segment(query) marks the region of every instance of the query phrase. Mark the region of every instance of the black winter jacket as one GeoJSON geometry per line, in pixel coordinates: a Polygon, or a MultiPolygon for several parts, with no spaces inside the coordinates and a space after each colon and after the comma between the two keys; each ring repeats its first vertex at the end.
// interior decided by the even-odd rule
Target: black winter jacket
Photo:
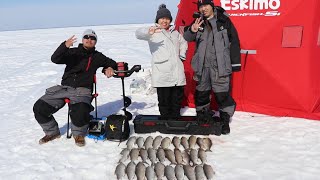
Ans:
{"type": "Polygon", "coordinates": [[[92,90],[94,81],[94,75],[99,67],[103,67],[103,72],[105,68],[111,67],[116,70],[117,65],[115,61],[107,57],[101,53],[95,50],[95,48],[88,50],[85,49],[81,43],[77,48],[67,48],[64,41],[56,50],[53,54],[51,58],[52,62],[59,64],[66,64],[66,66],[62,79],[61,85],[70,86],[75,88],[78,87],[84,87],[88,88],[92,90]]]}

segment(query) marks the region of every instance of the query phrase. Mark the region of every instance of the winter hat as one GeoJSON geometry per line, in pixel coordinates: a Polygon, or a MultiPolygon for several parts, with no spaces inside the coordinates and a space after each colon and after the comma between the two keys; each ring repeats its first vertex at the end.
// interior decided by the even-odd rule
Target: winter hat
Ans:
{"type": "Polygon", "coordinates": [[[165,4],[161,4],[159,7],[159,9],[158,9],[155,22],[157,23],[159,19],[165,17],[169,18],[172,23],[172,19],[171,12],[167,9],[165,4]]]}
{"type": "Polygon", "coordinates": [[[214,7],[214,5],[213,0],[198,0],[197,6],[198,4],[198,9],[199,9],[201,5],[207,5],[208,4],[212,6],[213,9],[214,7]]]}
{"type": "Polygon", "coordinates": [[[85,30],[82,37],[87,36],[85,35],[94,36],[97,40],[97,36],[94,30],[90,29],[86,29],[88,30],[85,30]]]}

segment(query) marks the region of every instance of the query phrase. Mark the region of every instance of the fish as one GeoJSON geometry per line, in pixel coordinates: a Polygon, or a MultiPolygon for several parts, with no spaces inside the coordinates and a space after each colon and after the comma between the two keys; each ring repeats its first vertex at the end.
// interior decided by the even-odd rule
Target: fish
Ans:
{"type": "Polygon", "coordinates": [[[146,169],[146,175],[145,173],[147,180],[154,180],[156,176],[155,173],[154,168],[152,166],[148,166],[146,169]]]}
{"type": "Polygon", "coordinates": [[[213,169],[210,165],[206,164],[203,165],[204,172],[208,180],[213,180],[215,173],[213,169]]]}
{"type": "Polygon", "coordinates": [[[195,170],[196,180],[206,180],[206,178],[203,167],[201,165],[197,165],[195,168],[195,170]]]}
{"type": "Polygon", "coordinates": [[[183,180],[185,175],[184,172],[183,165],[179,164],[178,163],[175,167],[175,175],[177,179],[178,180],[183,180]]]}
{"type": "Polygon", "coordinates": [[[177,163],[178,164],[183,164],[184,162],[183,161],[183,157],[181,151],[178,149],[174,149],[175,160],[177,163]]]}
{"type": "Polygon", "coordinates": [[[165,165],[160,162],[157,162],[155,165],[154,169],[157,177],[159,179],[157,180],[161,180],[163,178],[165,170],[165,165]]]}
{"type": "Polygon", "coordinates": [[[115,171],[115,175],[116,175],[118,180],[122,179],[125,175],[125,171],[126,167],[123,163],[119,163],[116,167],[115,171]]]}
{"type": "Polygon", "coordinates": [[[152,146],[153,142],[153,137],[152,136],[148,136],[145,141],[144,144],[145,149],[148,149],[154,147],[152,146]]]}
{"type": "Polygon", "coordinates": [[[207,161],[207,157],[206,153],[203,149],[199,148],[198,152],[198,156],[202,163],[203,164],[207,161]]]}
{"type": "Polygon", "coordinates": [[[139,137],[136,139],[136,143],[138,147],[138,148],[142,148],[144,145],[144,138],[143,137],[139,137]]]}
{"type": "Polygon", "coordinates": [[[197,137],[197,141],[196,141],[198,145],[200,148],[203,147],[203,138],[199,137],[197,137]]]}
{"type": "Polygon", "coordinates": [[[164,150],[165,152],[165,156],[171,163],[172,164],[177,164],[177,161],[176,163],[174,152],[170,149],[166,149],[164,150]]]}
{"type": "Polygon", "coordinates": [[[129,158],[130,150],[131,149],[127,149],[127,148],[122,151],[122,156],[120,160],[119,159],[119,163],[122,162],[123,163],[129,158]]]}
{"type": "Polygon", "coordinates": [[[190,164],[190,157],[188,151],[189,150],[184,150],[182,153],[183,160],[183,164],[185,165],[190,164]]]}
{"type": "Polygon", "coordinates": [[[139,149],[135,148],[134,148],[132,149],[131,149],[130,153],[130,157],[131,161],[135,161],[138,160],[140,150],[139,152],[139,149]]]}
{"type": "Polygon", "coordinates": [[[194,171],[193,167],[192,167],[189,165],[183,165],[185,175],[186,175],[189,180],[196,180],[195,172],[194,171]]]}
{"type": "Polygon", "coordinates": [[[156,155],[157,151],[155,149],[149,148],[148,150],[147,148],[148,157],[152,164],[153,166],[155,164],[157,160],[157,156],[156,155]]]}
{"type": "Polygon", "coordinates": [[[190,158],[193,163],[193,167],[194,166],[199,164],[198,159],[198,153],[196,149],[191,149],[190,154],[190,158]]]}
{"type": "Polygon", "coordinates": [[[212,142],[210,138],[203,138],[203,147],[200,147],[207,152],[208,151],[210,151],[211,153],[212,142]]]}
{"type": "Polygon", "coordinates": [[[136,177],[137,175],[137,180],[145,180],[146,167],[145,166],[143,163],[144,162],[139,162],[136,167],[135,171],[136,177]]]}
{"type": "Polygon", "coordinates": [[[168,165],[169,166],[165,166],[165,175],[167,178],[167,180],[176,180],[174,168],[172,166],[168,165]]]}
{"type": "Polygon", "coordinates": [[[171,143],[171,139],[168,137],[166,137],[162,139],[161,144],[162,149],[168,149],[171,143]]]}
{"type": "Polygon", "coordinates": [[[154,141],[153,142],[153,147],[154,149],[158,149],[160,146],[162,140],[162,136],[158,135],[160,136],[155,137],[154,141]]]}
{"type": "Polygon", "coordinates": [[[125,149],[121,149],[123,150],[119,153],[122,155],[127,151],[131,152],[129,151],[131,150],[127,148],[123,148],[125,149]]]}
{"type": "Polygon", "coordinates": [[[191,135],[188,140],[190,150],[191,149],[195,149],[195,145],[196,143],[197,137],[193,135],[191,135]]]}
{"type": "Polygon", "coordinates": [[[134,146],[136,141],[136,137],[135,136],[132,136],[127,140],[126,144],[128,149],[132,149],[134,146]]]}
{"type": "Polygon", "coordinates": [[[176,149],[179,149],[180,147],[181,140],[178,136],[174,136],[172,140],[172,143],[176,149]]]}
{"type": "Polygon", "coordinates": [[[142,162],[146,163],[147,165],[148,163],[147,164],[148,155],[147,150],[143,148],[141,148],[139,152],[140,156],[142,160],[142,162]]]}
{"type": "Polygon", "coordinates": [[[187,138],[183,136],[181,139],[181,143],[185,150],[186,148],[188,150],[189,149],[189,145],[188,140],[187,138]]]}
{"type": "Polygon", "coordinates": [[[129,180],[130,180],[134,179],[135,175],[136,164],[132,161],[129,163],[128,164],[125,170],[125,171],[129,180]]]}
{"type": "Polygon", "coordinates": [[[163,163],[165,160],[166,155],[165,157],[165,151],[161,148],[160,148],[158,149],[156,154],[158,159],[159,159],[159,161],[163,163]]]}

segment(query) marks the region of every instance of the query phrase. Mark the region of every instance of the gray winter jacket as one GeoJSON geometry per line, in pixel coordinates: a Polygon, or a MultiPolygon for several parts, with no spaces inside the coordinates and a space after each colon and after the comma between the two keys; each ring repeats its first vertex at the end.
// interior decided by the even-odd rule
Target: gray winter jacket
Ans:
{"type": "Polygon", "coordinates": [[[224,14],[220,14],[224,17],[219,18],[215,21],[209,20],[210,23],[217,23],[215,24],[211,24],[214,29],[208,35],[207,26],[204,26],[205,30],[204,32],[200,32],[194,33],[191,30],[191,25],[184,33],[184,38],[188,41],[196,41],[196,50],[194,55],[192,59],[191,66],[195,72],[195,76],[196,80],[201,76],[205,61],[216,61],[218,74],[220,78],[221,77],[230,75],[234,71],[239,71],[241,67],[240,60],[240,45],[238,35],[236,30],[229,18],[224,14]],[[205,59],[206,53],[211,51],[206,49],[210,46],[206,45],[211,43],[214,47],[215,55],[212,56],[211,59],[205,59]],[[214,42],[208,42],[208,39],[212,39],[214,42]],[[207,36],[214,36],[210,38],[207,36]]]}
{"type": "Polygon", "coordinates": [[[184,67],[180,57],[186,57],[187,46],[188,47],[187,43],[179,32],[175,30],[173,26],[171,26],[169,31],[162,29],[162,32],[156,33],[152,35],[149,34],[149,27],[144,28],[140,28],[136,30],[136,35],[137,39],[144,40],[148,41],[149,46],[152,56],[152,87],[163,87],[182,86],[186,85],[186,80],[184,72],[184,67]]]}

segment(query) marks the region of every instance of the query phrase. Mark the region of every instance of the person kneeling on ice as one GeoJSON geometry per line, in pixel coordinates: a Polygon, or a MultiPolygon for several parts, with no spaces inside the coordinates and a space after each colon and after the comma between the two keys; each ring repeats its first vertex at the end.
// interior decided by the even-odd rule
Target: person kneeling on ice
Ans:
{"type": "Polygon", "coordinates": [[[150,50],[152,55],[152,75],[151,79],[152,86],[157,89],[159,112],[160,110],[161,119],[177,119],[180,115],[181,104],[184,96],[184,85],[186,85],[186,80],[184,72],[184,67],[182,61],[185,60],[187,48],[188,46],[182,35],[171,26],[172,18],[171,14],[164,4],[161,4],[157,13],[155,21],[157,25],[149,27],[136,29],[136,35],[137,39],[148,41],[150,50]]]}
{"type": "Polygon", "coordinates": [[[43,144],[60,137],[60,133],[58,124],[52,114],[56,112],[64,106],[66,98],[70,100],[70,115],[72,124],[71,129],[76,145],[81,146],[85,146],[85,137],[90,119],[90,113],[93,109],[92,104],[91,106],[94,78],[96,71],[99,67],[103,67],[102,71],[108,78],[113,76],[114,70],[117,66],[116,62],[94,49],[97,42],[97,36],[94,30],[89,29],[84,31],[82,41],[77,48],[70,48],[76,41],[75,35],[62,43],[53,54],[51,58],[52,62],[59,64],[65,64],[66,66],[62,79],[61,84],[48,88],[43,96],[34,104],[33,111],[36,119],[42,128],[45,134],[45,136],[39,140],[39,144],[43,144]]]}

